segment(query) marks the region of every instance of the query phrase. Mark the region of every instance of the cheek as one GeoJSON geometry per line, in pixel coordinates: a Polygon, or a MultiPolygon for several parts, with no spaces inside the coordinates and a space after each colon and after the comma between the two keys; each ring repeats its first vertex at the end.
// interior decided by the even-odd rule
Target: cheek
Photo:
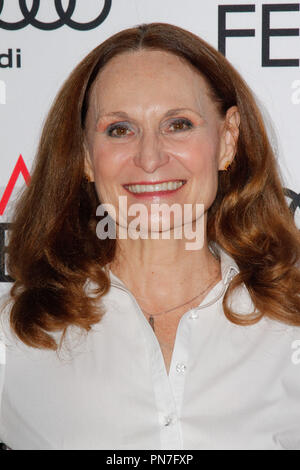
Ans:
{"type": "Polygon", "coordinates": [[[204,176],[208,176],[212,172],[217,170],[217,156],[218,148],[216,142],[216,140],[212,139],[208,136],[201,136],[201,138],[197,137],[190,139],[190,143],[184,143],[180,146],[178,146],[177,153],[181,155],[182,161],[191,174],[196,176],[201,174],[204,176]]]}
{"type": "Polygon", "coordinates": [[[124,154],[121,150],[121,148],[108,142],[101,142],[100,139],[96,139],[92,149],[93,161],[95,175],[95,179],[99,181],[107,182],[115,178],[120,172],[121,167],[124,165],[124,154]]]}

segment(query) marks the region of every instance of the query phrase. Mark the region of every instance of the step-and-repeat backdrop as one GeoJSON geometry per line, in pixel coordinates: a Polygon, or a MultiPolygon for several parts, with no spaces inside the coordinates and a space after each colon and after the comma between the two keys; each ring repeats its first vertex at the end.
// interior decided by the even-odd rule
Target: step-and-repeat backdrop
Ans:
{"type": "Polygon", "coordinates": [[[1,145],[0,174],[0,296],[12,285],[5,268],[5,248],[10,225],[10,216],[14,200],[24,185],[29,183],[31,169],[41,130],[47,111],[62,83],[76,64],[91,50],[108,37],[122,29],[146,22],[162,22],[171,23],[187,29],[200,36],[222,52],[234,65],[244,77],[252,89],[264,116],[270,138],[280,165],[288,202],[295,215],[296,224],[300,227],[300,125],[300,3],[282,0],[224,0],[96,0],[0,0],[0,139],[1,145]]]}

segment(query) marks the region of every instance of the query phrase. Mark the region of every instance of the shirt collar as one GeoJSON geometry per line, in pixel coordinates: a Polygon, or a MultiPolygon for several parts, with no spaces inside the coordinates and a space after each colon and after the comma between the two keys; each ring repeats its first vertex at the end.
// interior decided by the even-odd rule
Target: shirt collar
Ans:
{"type": "Polygon", "coordinates": [[[209,246],[210,250],[218,256],[220,260],[221,268],[222,280],[225,285],[229,284],[235,275],[240,272],[239,268],[237,264],[233,258],[229,255],[227,251],[223,248],[216,242],[210,241],[209,246]]]}

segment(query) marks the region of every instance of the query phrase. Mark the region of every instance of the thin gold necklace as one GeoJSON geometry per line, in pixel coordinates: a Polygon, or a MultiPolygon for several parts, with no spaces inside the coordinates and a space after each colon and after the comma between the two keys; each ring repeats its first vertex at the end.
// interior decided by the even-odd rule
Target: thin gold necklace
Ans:
{"type": "Polygon", "coordinates": [[[204,294],[213,284],[219,276],[219,272],[217,275],[208,286],[194,297],[186,302],[182,304],[176,306],[170,309],[166,310],[156,313],[152,313],[148,312],[143,309],[140,309],[147,315],[149,315],[149,320],[148,318],[149,323],[154,331],[155,331],[154,326],[154,317],[171,312],[172,311],[184,306],[192,302],[202,294],[204,294]]]}

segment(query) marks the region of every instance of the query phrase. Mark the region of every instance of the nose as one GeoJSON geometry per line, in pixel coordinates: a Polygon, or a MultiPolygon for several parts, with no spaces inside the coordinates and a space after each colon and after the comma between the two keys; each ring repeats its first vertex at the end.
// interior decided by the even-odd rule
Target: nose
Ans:
{"type": "Polygon", "coordinates": [[[135,165],[143,169],[146,173],[151,173],[155,172],[155,170],[169,162],[169,155],[163,147],[160,137],[156,132],[148,132],[144,132],[140,139],[138,148],[133,160],[134,160],[135,165]]]}

